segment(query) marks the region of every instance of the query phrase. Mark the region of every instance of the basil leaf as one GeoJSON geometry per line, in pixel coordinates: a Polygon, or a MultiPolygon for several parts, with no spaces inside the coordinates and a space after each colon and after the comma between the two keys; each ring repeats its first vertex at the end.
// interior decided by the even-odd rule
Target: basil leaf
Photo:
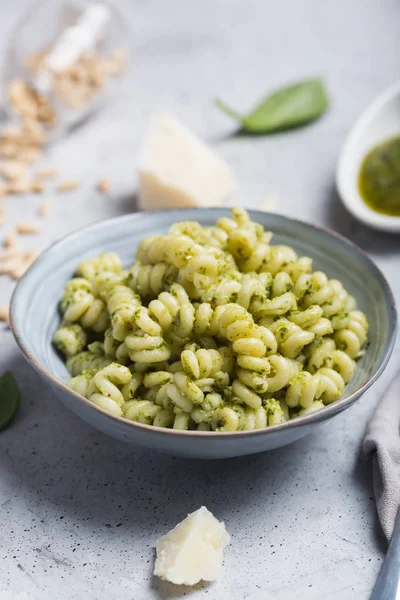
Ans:
{"type": "Polygon", "coordinates": [[[220,100],[216,99],[216,105],[226,114],[239,122],[243,131],[254,133],[267,133],[299,127],[317,119],[325,112],[328,106],[328,100],[322,79],[311,79],[290,85],[276,91],[268,96],[247,115],[241,115],[220,100]]]}
{"type": "Polygon", "coordinates": [[[7,428],[14,418],[18,410],[20,401],[20,393],[15,380],[11,372],[6,372],[0,376],[0,431],[7,428]]]}

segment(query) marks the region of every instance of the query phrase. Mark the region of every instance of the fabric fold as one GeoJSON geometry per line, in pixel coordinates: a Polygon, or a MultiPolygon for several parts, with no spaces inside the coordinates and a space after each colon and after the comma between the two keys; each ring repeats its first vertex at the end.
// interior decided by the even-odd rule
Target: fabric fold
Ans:
{"type": "Polygon", "coordinates": [[[366,455],[372,458],[374,491],[377,505],[378,514],[382,528],[388,540],[390,540],[395,524],[400,504],[400,373],[397,373],[380,400],[367,427],[363,448],[366,455]]]}

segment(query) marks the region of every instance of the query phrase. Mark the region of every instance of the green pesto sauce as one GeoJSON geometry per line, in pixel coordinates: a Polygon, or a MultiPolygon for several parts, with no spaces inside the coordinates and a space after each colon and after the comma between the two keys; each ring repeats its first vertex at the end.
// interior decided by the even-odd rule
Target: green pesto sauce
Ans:
{"type": "Polygon", "coordinates": [[[399,137],[391,138],[373,148],[366,156],[363,161],[361,167],[358,180],[358,185],[360,194],[366,205],[373,210],[386,215],[395,216],[400,216],[400,135],[399,137]]]}

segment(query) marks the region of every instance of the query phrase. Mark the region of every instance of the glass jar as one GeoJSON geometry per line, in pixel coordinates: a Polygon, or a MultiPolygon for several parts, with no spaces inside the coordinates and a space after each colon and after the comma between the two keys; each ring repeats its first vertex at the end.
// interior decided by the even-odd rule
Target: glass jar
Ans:
{"type": "Polygon", "coordinates": [[[3,85],[4,94],[3,105],[9,118],[36,118],[46,128],[48,141],[53,141],[89,117],[116,94],[129,62],[128,35],[124,22],[118,11],[111,4],[86,0],[44,0],[31,8],[22,18],[13,31],[6,56],[3,85]]]}

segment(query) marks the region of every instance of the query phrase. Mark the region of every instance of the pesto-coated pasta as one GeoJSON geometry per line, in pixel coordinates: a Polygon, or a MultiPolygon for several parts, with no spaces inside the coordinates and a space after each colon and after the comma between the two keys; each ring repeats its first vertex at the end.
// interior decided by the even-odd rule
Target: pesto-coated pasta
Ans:
{"type": "Polygon", "coordinates": [[[367,317],[357,309],[355,300],[337,279],[330,279],[324,272],[312,271],[312,259],[298,256],[291,246],[271,244],[271,234],[252,220],[243,208],[234,208],[231,218],[220,218],[214,227],[204,227],[196,222],[186,221],[172,225],[167,234],[144,239],[139,245],[136,261],[130,269],[123,269],[118,254],[110,252],[80,262],[74,277],[67,283],[60,304],[62,323],[54,335],[54,345],[64,355],[71,377],[68,386],[103,410],[141,424],[178,430],[221,432],[249,431],[278,425],[297,417],[310,414],[339,399],[355,371],[356,361],[365,353],[368,331],[367,317]]]}

